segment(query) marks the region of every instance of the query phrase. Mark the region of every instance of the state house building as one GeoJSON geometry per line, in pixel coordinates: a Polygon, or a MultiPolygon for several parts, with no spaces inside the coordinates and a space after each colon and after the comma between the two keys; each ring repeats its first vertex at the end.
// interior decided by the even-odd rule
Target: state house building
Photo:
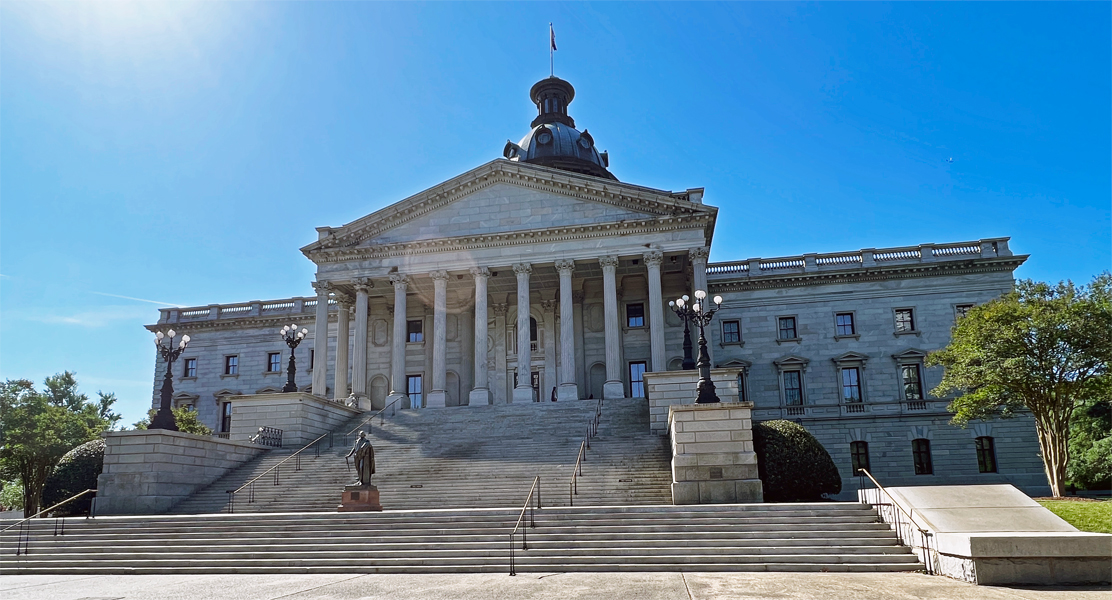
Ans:
{"type": "MultiPolygon", "coordinates": [[[[550,76],[529,90],[539,113],[520,142],[506,142],[502,157],[340,227],[318,227],[318,240],[300,249],[317,267],[313,296],[163,310],[152,331],[173,328],[193,338],[174,372],[175,404],[191,406],[210,428],[227,432],[235,411],[230,396],[281,391],[289,352],[278,331],[291,323],[310,332],[297,351],[298,385],[318,396],[343,400],[353,393],[364,409],[380,408],[397,398],[409,409],[463,410],[482,405],[646,396],[644,372],[682,369],[684,325],[666,302],[700,288],[725,299],[707,333],[713,365],[737,369],[737,394],[722,401],[752,401],[755,420],[792,419],[816,435],[839,465],[846,490],[854,489],[853,465],[866,465],[887,485],[1010,482],[1033,494],[1047,490],[1032,419],[1023,417],[956,428],[948,424],[947,400],[928,395],[943,373],[924,366],[925,355],[948,344],[951,327],[969,308],[1010,291],[1014,271],[1027,257],[1011,253],[1006,238],[707,263],[719,208],[706,204],[702,187],[670,192],[618,181],[587,129],[579,130],[567,110],[575,91],[568,82],[550,76]]],[[[157,407],[162,365],[156,357],[154,402],[157,407]]]]}

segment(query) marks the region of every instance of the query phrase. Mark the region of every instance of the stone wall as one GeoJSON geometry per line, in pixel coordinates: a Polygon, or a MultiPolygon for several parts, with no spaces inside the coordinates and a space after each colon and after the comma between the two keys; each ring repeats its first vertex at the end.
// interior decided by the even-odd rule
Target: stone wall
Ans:
{"type": "Polygon", "coordinates": [[[227,400],[232,403],[232,418],[229,438],[234,441],[246,441],[257,432],[260,427],[271,427],[283,430],[283,447],[299,448],[363,412],[338,402],[330,401],[302,392],[230,396],[227,400]]]}
{"type": "MultiPolygon", "coordinates": [[[[669,430],[669,410],[671,406],[695,404],[698,370],[684,371],[651,372],[644,375],[645,383],[648,394],[650,417],[650,431],[662,435],[667,435],[669,430]]],[[[711,370],[711,379],[714,383],[718,397],[724,403],[733,403],[738,401],[738,378],[741,368],[720,368],[711,370]]]]}
{"type": "Polygon", "coordinates": [[[746,503],[763,501],[763,487],[758,474],[758,460],[754,450],[750,403],[718,403],[714,404],[676,405],[669,408],[668,421],[673,456],[672,465],[673,481],[672,485],[673,505],[690,504],[746,503]]]}
{"type": "Polygon", "coordinates": [[[97,481],[97,514],[162,514],[198,490],[214,482],[230,470],[256,457],[264,448],[258,445],[166,430],[137,430],[133,431],[110,432],[105,435],[106,446],[103,470],[97,481]]]}

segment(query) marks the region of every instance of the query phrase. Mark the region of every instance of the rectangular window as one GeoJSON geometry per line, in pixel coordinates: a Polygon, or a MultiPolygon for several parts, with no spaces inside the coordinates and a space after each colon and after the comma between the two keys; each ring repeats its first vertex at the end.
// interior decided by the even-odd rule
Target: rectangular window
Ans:
{"type": "Polygon", "coordinates": [[[273,352],[268,354],[267,364],[268,366],[268,372],[272,373],[281,371],[281,353],[273,352]]]}
{"type": "Polygon", "coordinates": [[[784,391],[785,401],[788,406],[801,406],[803,402],[801,379],[801,371],[783,371],[784,391]]]}
{"type": "Polygon", "coordinates": [[[420,320],[409,320],[407,323],[407,342],[423,342],[423,322],[420,320]]]}
{"type": "Polygon", "coordinates": [[[309,369],[313,369],[314,365],[315,355],[315,350],[310,348],[309,353],[309,369]]]}
{"type": "Polygon", "coordinates": [[[996,473],[997,469],[995,457],[994,442],[993,438],[982,436],[975,439],[979,473],[996,473]]]}
{"type": "Polygon", "coordinates": [[[836,315],[836,335],[841,336],[851,336],[856,334],[854,323],[854,315],[851,313],[840,313],[836,315]]]}
{"type": "Polygon", "coordinates": [[[897,309],[895,312],[895,324],[897,332],[910,332],[915,331],[915,325],[912,309],[897,309]]]}
{"type": "Polygon", "coordinates": [[[647,363],[643,361],[633,362],[629,363],[630,386],[631,398],[645,398],[644,374],[646,370],[647,363]]]}
{"type": "Polygon", "coordinates": [[[407,378],[407,393],[412,408],[420,408],[422,403],[422,379],[421,375],[409,375],[407,378]]]}
{"type": "Polygon", "coordinates": [[[957,319],[964,318],[973,307],[973,304],[959,304],[955,306],[955,315],[957,319]]]}
{"type": "Polygon", "coordinates": [[[747,393],[747,389],[746,372],[742,371],[737,377],[738,393],[738,402],[748,402],[747,393]]]}
{"type": "Polygon", "coordinates": [[[722,342],[726,344],[733,343],[741,343],[740,328],[740,322],[735,320],[722,321],[722,342]]]}
{"type": "Polygon", "coordinates": [[[631,328],[644,326],[644,305],[640,303],[626,305],[627,321],[627,326],[631,328]]]}
{"type": "Polygon", "coordinates": [[[232,416],[232,404],[229,402],[223,402],[222,406],[221,427],[220,432],[230,432],[230,428],[232,416]]]}
{"type": "Polygon", "coordinates": [[[796,321],[795,317],[778,317],[779,339],[784,340],[794,339],[797,338],[796,321]]]}
{"type": "Polygon", "coordinates": [[[868,447],[868,443],[863,441],[855,441],[851,443],[851,473],[854,475],[863,475],[858,471],[861,469],[870,470],[870,465],[868,447]]]}
{"type": "Polygon", "coordinates": [[[183,377],[196,377],[197,359],[195,358],[185,358],[183,365],[183,377]]]}
{"type": "Polygon", "coordinates": [[[928,475],[933,474],[930,446],[929,440],[925,439],[917,439],[912,441],[912,445],[915,475],[928,475]]]}
{"type": "Polygon", "coordinates": [[[843,397],[844,402],[849,403],[857,403],[862,401],[860,381],[860,372],[858,368],[841,368],[843,397]]]}
{"type": "Polygon", "coordinates": [[[901,369],[905,398],[908,401],[921,401],[923,398],[923,394],[920,375],[920,369],[918,364],[912,364],[910,365],[902,365],[901,369]]]}
{"type": "Polygon", "coordinates": [[[238,375],[238,355],[225,356],[224,375],[238,375]]]}

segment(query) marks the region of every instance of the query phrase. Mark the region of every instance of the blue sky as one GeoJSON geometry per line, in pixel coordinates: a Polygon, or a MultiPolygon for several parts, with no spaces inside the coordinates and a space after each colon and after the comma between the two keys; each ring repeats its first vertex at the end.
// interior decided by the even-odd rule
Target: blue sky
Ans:
{"type": "Polygon", "coordinates": [[[1112,195],[1112,5],[1105,3],[708,4],[95,2],[7,2],[0,4],[0,378],[42,378],[65,369],[76,371],[84,392],[116,391],[127,424],[139,419],[152,396],[154,353],[145,324],[157,320],[159,304],[195,305],[309,295],[314,268],[297,249],[315,239],[315,226],[338,226],[500,156],[505,140],[523,137],[535,112],[526,95],[531,84],[548,75],[547,23],[557,28],[556,74],[577,86],[570,114],[610,153],[612,172],[623,181],[664,189],[706,188],[706,202],[721,207],[712,261],[1011,236],[1013,251],[1032,255],[1017,277],[1085,281],[1110,266],[1112,195]]]}

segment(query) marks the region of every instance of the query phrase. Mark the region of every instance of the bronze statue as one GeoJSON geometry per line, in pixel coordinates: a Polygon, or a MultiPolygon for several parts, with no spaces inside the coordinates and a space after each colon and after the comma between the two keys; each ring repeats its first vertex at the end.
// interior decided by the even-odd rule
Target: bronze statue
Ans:
{"type": "Polygon", "coordinates": [[[370,485],[371,476],[375,473],[375,466],[374,451],[373,447],[367,438],[366,431],[360,431],[359,436],[350,452],[346,456],[345,458],[354,456],[357,476],[357,481],[354,485],[370,485]]]}

